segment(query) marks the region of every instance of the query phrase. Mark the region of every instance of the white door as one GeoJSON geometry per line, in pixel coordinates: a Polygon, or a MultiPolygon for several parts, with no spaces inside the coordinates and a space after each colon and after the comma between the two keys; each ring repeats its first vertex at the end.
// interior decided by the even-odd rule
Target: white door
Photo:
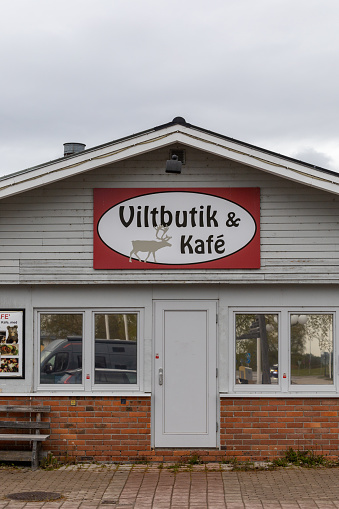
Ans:
{"type": "Polygon", "coordinates": [[[217,391],[216,368],[216,301],[156,301],[155,306],[155,342],[154,383],[154,447],[217,447],[217,391]]]}

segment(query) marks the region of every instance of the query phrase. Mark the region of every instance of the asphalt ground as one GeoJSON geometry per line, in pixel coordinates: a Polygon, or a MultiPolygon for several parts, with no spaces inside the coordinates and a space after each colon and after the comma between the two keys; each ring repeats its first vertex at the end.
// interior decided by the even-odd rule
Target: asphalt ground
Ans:
{"type": "Polygon", "coordinates": [[[201,509],[210,508],[245,509],[294,509],[339,508],[339,468],[303,468],[299,467],[281,468],[270,471],[261,470],[247,471],[231,471],[225,466],[217,464],[197,465],[176,469],[165,464],[161,469],[158,465],[93,465],[66,466],[53,470],[0,467],[0,509],[42,508],[47,509],[92,509],[96,508],[141,509],[151,508],[158,509],[184,509],[188,508],[201,509]],[[34,495],[42,493],[47,497],[45,501],[10,500],[7,495],[28,492],[25,498],[31,499],[34,495]],[[53,493],[59,494],[61,498],[55,501],[48,498],[53,493]]]}

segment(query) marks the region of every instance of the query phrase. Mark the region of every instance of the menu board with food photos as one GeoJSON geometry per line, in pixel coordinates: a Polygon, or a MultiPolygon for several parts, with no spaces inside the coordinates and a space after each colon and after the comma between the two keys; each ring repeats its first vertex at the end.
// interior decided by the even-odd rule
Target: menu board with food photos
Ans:
{"type": "Polygon", "coordinates": [[[0,378],[22,378],[24,374],[23,368],[24,364],[24,310],[0,310],[0,378]]]}

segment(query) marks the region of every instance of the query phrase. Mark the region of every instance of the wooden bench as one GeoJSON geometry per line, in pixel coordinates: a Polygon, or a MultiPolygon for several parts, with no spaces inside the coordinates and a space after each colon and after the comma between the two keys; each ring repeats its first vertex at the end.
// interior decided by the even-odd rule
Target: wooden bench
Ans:
{"type": "Polygon", "coordinates": [[[40,434],[40,429],[49,429],[51,425],[47,422],[41,422],[41,413],[50,412],[50,406],[32,406],[0,405],[0,413],[6,413],[8,418],[12,420],[5,420],[0,417],[0,428],[6,429],[6,433],[0,433],[0,441],[32,442],[32,451],[6,450],[0,451],[0,460],[5,461],[31,461],[31,465],[33,470],[37,469],[39,464],[39,454],[41,442],[47,440],[50,435],[40,434]],[[13,414],[29,414],[28,420],[13,420],[17,417],[13,414]],[[12,433],[16,430],[26,430],[19,433],[12,433]]]}

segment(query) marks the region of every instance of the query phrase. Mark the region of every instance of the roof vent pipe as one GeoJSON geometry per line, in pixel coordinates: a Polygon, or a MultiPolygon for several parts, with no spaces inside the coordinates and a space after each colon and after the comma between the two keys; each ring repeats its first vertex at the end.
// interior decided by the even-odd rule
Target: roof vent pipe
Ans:
{"type": "Polygon", "coordinates": [[[70,156],[84,151],[86,146],[85,144],[81,143],[64,143],[64,156],[70,156]]]}

